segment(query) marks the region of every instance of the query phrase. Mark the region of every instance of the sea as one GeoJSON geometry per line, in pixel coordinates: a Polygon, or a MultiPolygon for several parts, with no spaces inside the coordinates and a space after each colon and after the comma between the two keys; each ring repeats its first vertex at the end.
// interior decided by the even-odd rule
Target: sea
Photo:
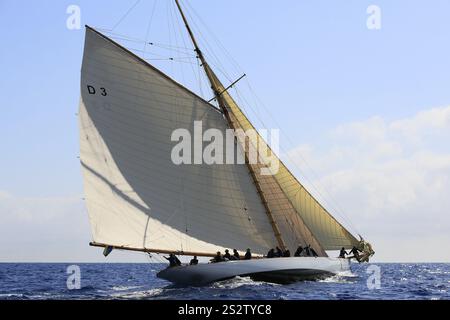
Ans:
{"type": "Polygon", "coordinates": [[[156,277],[157,272],[166,267],[164,264],[111,264],[41,263],[37,264],[21,263],[2,263],[0,267],[0,300],[112,300],[202,300],[206,299],[235,300],[354,300],[362,299],[389,300],[404,300],[408,299],[421,300],[450,300],[450,264],[426,263],[427,264],[390,263],[352,264],[351,272],[334,276],[318,281],[306,281],[283,285],[254,281],[248,278],[240,277],[201,287],[177,287],[156,277]]]}

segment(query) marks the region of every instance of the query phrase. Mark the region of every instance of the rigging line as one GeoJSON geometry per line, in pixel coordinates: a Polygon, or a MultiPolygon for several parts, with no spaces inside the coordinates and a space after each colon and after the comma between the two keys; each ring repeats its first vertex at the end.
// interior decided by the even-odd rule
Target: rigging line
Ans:
{"type": "Polygon", "coordinates": [[[147,29],[145,37],[145,42],[143,50],[144,52],[144,58],[145,56],[148,43],[148,39],[152,25],[153,21],[153,18],[155,11],[158,0],[155,0],[154,3],[152,11],[147,28],[147,29]]]}
{"type": "Polygon", "coordinates": [[[188,1],[187,4],[188,5],[190,9],[200,22],[205,28],[207,32],[209,32],[212,37],[212,38],[228,57],[233,64],[234,62],[235,66],[233,66],[237,69],[238,73],[243,73],[244,71],[243,69],[228,51],[226,48],[212,30],[212,29],[208,27],[208,26],[203,19],[189,3],[188,1]]]}
{"type": "MultiPolygon", "coordinates": [[[[202,71],[200,66],[198,54],[195,55],[195,56],[197,64],[199,68],[199,73],[197,74],[194,69],[194,64],[191,64],[191,69],[196,80],[198,80],[199,84],[200,96],[204,96],[202,88],[201,77],[201,73],[202,71]]],[[[184,34],[180,19],[175,19],[176,23],[177,21],[178,30],[184,46],[187,48],[186,40],[184,36],[182,35],[184,34]]],[[[189,48],[190,52],[195,51],[193,48],[189,48]]],[[[175,16],[176,18],[177,14],[175,11],[175,16]]],[[[175,6],[173,10],[176,10],[175,6]]]]}
{"type": "MultiPolygon", "coordinates": [[[[179,47],[178,42],[178,37],[182,36],[181,35],[181,32],[177,32],[176,28],[177,26],[177,21],[175,17],[176,15],[176,9],[173,1],[170,1],[170,19],[172,23],[173,32],[174,34],[175,46],[179,47]]],[[[179,69],[181,76],[182,83],[186,83],[185,74],[183,66],[181,65],[179,69]]],[[[190,59],[187,57],[182,57],[180,56],[180,52],[177,52],[174,54],[178,55],[178,59],[183,59],[181,58],[190,59]]]]}
{"type": "Polygon", "coordinates": [[[186,10],[188,16],[196,32],[200,37],[200,39],[203,39],[202,46],[203,55],[204,55],[210,65],[214,65],[217,70],[223,75],[231,82],[232,82],[232,77],[230,77],[227,73],[220,60],[217,56],[212,48],[209,44],[207,37],[205,36],[201,30],[201,28],[197,25],[196,20],[192,16],[189,11],[190,10],[186,10]]]}
{"type": "Polygon", "coordinates": [[[118,36],[123,37],[128,39],[137,41],[142,42],[145,40],[137,38],[136,37],[125,34],[114,32],[110,31],[112,30],[110,29],[99,27],[95,27],[95,31],[96,30],[103,33],[108,33],[109,35],[109,37],[118,36]]]}
{"type": "MultiPolygon", "coordinates": [[[[347,216],[339,205],[335,199],[324,185],[319,186],[323,189],[330,198],[333,203],[333,208],[337,209],[337,213],[347,222],[354,231],[359,234],[359,231],[347,216]]],[[[268,114],[274,121],[276,125],[280,128],[280,130],[287,139],[289,143],[294,148],[293,142],[290,138],[284,131],[280,125],[277,122],[275,118],[257,95],[251,86],[249,81],[247,80],[247,84],[251,93],[253,94],[255,98],[263,107],[268,114]]],[[[299,154],[303,161],[311,171],[317,181],[320,181],[317,174],[312,167],[301,154],[299,154]]],[[[289,160],[296,166],[298,170],[300,170],[293,160],[291,159],[289,160]]],[[[290,158],[289,153],[284,150],[283,151],[286,155],[286,156],[290,158]]],[[[319,192],[318,188],[314,185],[312,186],[319,192]]],[[[325,200],[326,199],[321,193],[321,197],[325,200]]],[[[308,181],[311,183],[313,181],[308,181]]]]}
{"type": "Polygon", "coordinates": [[[188,47],[189,46],[183,46],[185,47],[180,46],[176,46],[163,43],[159,42],[149,42],[149,44],[160,47],[164,49],[169,49],[167,50],[179,49],[182,51],[186,51],[193,52],[193,49],[188,47]]]}
{"type": "Polygon", "coordinates": [[[168,47],[170,46],[163,46],[156,44],[152,42],[149,42],[148,44],[154,47],[171,52],[181,53],[182,54],[189,55],[195,58],[197,56],[193,54],[193,50],[181,50],[175,47],[173,48],[168,47]]]}
{"type": "MultiPolygon", "coordinates": [[[[183,243],[187,249],[188,244],[188,215],[185,208],[184,201],[185,181],[184,177],[180,174],[179,180],[181,187],[181,191],[179,195],[180,202],[182,215],[180,216],[182,224],[184,221],[185,232],[181,232],[180,236],[180,240],[181,250],[183,251],[184,248],[183,243]]],[[[169,4],[170,12],[170,19],[174,34],[175,46],[179,47],[178,46],[178,41],[177,32],[175,27],[176,23],[173,12],[175,8],[171,0],[169,4]]],[[[180,69],[181,77],[182,80],[185,84],[185,78],[182,65],[180,69]]],[[[174,98],[175,102],[174,107],[177,107],[176,103],[178,99],[174,98]]],[[[180,51],[177,51],[178,57],[180,57],[180,51]]],[[[179,32],[178,35],[182,35],[179,32]]],[[[178,117],[177,120],[178,124],[178,117]]]]}
{"type": "MultiPolygon", "coordinates": [[[[185,184],[185,180],[186,180],[184,176],[180,175],[180,182],[182,186],[182,190],[180,194],[181,210],[182,211],[181,222],[182,224],[184,221],[185,232],[181,232],[180,238],[181,246],[182,250],[189,247],[189,237],[188,221],[190,220],[188,216],[190,214],[186,210],[184,200],[185,184]]],[[[170,1],[169,6],[170,19],[174,34],[175,46],[172,45],[172,47],[180,47],[178,43],[178,35],[182,38],[181,33],[176,31],[177,24],[176,15],[176,10],[174,5],[172,1],[170,1]]],[[[187,83],[185,81],[184,69],[182,65],[180,69],[181,77],[183,83],[187,83]]],[[[180,54],[186,54],[186,52],[182,52],[179,50],[175,50],[175,54],[180,58],[180,54]]]]}
{"type": "Polygon", "coordinates": [[[109,31],[109,29],[102,28],[98,27],[95,28],[95,29],[104,33],[108,33],[109,38],[111,38],[118,39],[126,41],[139,43],[143,43],[147,42],[147,44],[149,44],[153,46],[163,48],[161,49],[171,50],[175,51],[175,49],[178,49],[183,52],[190,52],[194,51],[190,48],[186,46],[185,47],[179,46],[175,46],[164,43],[159,42],[155,42],[142,39],[123,34],[116,33],[109,31]]]}
{"type": "MultiPolygon", "coordinates": [[[[146,41],[141,40],[129,39],[125,37],[112,35],[109,35],[110,38],[119,40],[131,42],[138,43],[145,43],[146,41]]],[[[99,30],[101,30],[100,28],[99,30]]]]}
{"type": "MultiPolygon", "coordinates": [[[[356,233],[359,233],[357,229],[353,224],[349,218],[338,208],[336,204],[334,205],[330,204],[316,186],[298,166],[292,159],[289,154],[284,148],[280,146],[280,148],[288,159],[297,170],[304,176],[305,180],[309,182],[314,190],[318,193],[322,200],[332,207],[333,207],[337,214],[339,214],[346,222],[356,233]]],[[[267,129],[267,127],[264,122],[253,108],[244,97],[241,97],[237,88],[234,88],[237,94],[245,103],[249,105],[250,108],[256,116],[259,121],[263,127],[267,129]]],[[[273,119],[276,124],[280,129],[284,136],[287,136],[282,129],[282,127],[273,119]]],[[[273,118],[267,109],[265,108],[269,115],[273,118]]],[[[255,95],[257,98],[256,94],[255,95]]]]}
{"type": "MultiPolygon", "coordinates": [[[[145,60],[147,59],[156,60],[153,58],[148,58],[143,56],[146,54],[161,57],[163,61],[164,60],[166,59],[169,60],[192,60],[197,58],[193,56],[187,56],[171,57],[167,57],[167,55],[164,55],[151,52],[146,52],[143,50],[138,49],[130,47],[125,47],[126,49],[130,51],[142,53],[143,55],[141,58],[145,60]]],[[[187,61],[186,61],[184,62],[189,62],[187,61]]]]}
{"type": "Polygon", "coordinates": [[[131,12],[140,2],[142,0],[137,0],[128,10],[120,19],[114,26],[111,30],[112,31],[114,31],[123,21],[131,12]]]}
{"type": "MultiPolygon", "coordinates": [[[[224,89],[219,93],[218,92],[218,96],[220,96],[231,88],[233,88],[240,80],[246,76],[246,74],[243,75],[232,83],[227,87],[224,89]]],[[[217,99],[217,97],[213,98],[208,101],[208,103],[212,102],[212,101],[217,99]]]]}
{"type": "MultiPolygon", "coordinates": [[[[294,165],[310,184],[312,184],[312,186],[319,194],[323,201],[327,203],[331,206],[330,204],[322,194],[310,180],[306,175],[294,162],[294,165]]],[[[260,123],[262,123],[263,127],[266,127],[264,123],[252,107],[249,108],[256,114],[256,115],[260,123]]],[[[282,150],[286,155],[289,158],[290,162],[293,162],[289,155],[284,149],[285,148],[280,147],[282,150]]],[[[353,226],[351,222],[344,216],[344,220],[352,226],[353,226]]],[[[333,206],[339,215],[341,215],[337,209],[333,206]]],[[[320,222],[323,224],[322,219],[320,222]]],[[[245,97],[244,100],[246,101],[245,97]]],[[[355,229],[357,228],[352,227],[355,229]]]]}
{"type": "MultiPolygon", "coordinates": [[[[166,4],[166,14],[167,20],[166,18],[167,24],[168,36],[169,44],[172,45],[173,45],[172,38],[172,33],[170,21],[169,17],[170,9],[170,1],[167,1],[166,4]]],[[[174,66],[172,61],[170,64],[170,74],[175,80],[176,76],[174,70],[174,66]]],[[[176,101],[176,98],[173,99],[176,101]]]]}

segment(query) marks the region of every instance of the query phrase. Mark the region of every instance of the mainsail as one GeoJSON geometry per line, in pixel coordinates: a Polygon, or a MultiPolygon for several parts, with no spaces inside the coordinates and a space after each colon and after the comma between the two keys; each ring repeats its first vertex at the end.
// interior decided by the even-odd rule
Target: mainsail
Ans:
{"type": "Polygon", "coordinates": [[[80,127],[81,160],[84,179],[85,197],[88,209],[94,242],[128,248],[152,248],[169,251],[207,252],[213,253],[224,248],[236,248],[242,251],[251,247],[255,253],[263,253],[275,244],[275,239],[265,213],[264,208],[244,165],[176,165],[171,162],[171,150],[174,144],[169,140],[174,129],[184,128],[192,131],[194,121],[201,120],[205,129],[214,128],[224,131],[229,128],[221,112],[128,51],[91,28],[87,28],[81,80],[80,127]]]}
{"type": "Polygon", "coordinates": [[[85,197],[88,209],[94,244],[132,250],[155,252],[195,253],[201,255],[208,255],[227,248],[235,248],[242,251],[250,247],[255,254],[263,254],[278,244],[283,249],[294,249],[299,245],[310,245],[322,256],[327,256],[325,251],[352,247],[359,243],[298,181],[281,161],[278,171],[270,175],[262,175],[260,169],[266,168],[267,158],[275,156],[260,135],[236,139],[236,151],[265,146],[269,153],[258,153],[260,164],[209,164],[175,165],[171,158],[173,143],[170,138],[174,131],[181,128],[194,132],[194,121],[202,121],[204,131],[212,127],[224,133],[229,128],[247,130],[254,128],[205,60],[179,7],[219,104],[220,110],[196,95],[117,43],[87,26],[81,80],[80,125],[81,162],[84,179],[85,197]]]}

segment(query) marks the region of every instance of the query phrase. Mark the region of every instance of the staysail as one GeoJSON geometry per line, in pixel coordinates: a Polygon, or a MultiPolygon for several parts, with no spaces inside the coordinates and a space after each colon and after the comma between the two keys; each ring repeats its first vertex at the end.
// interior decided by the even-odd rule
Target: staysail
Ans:
{"type": "MultiPolygon", "coordinates": [[[[273,207],[272,211],[286,232],[284,234],[293,236],[290,240],[292,247],[292,241],[307,242],[313,246],[317,241],[324,250],[338,250],[343,247],[350,248],[357,245],[359,241],[326,210],[306,189],[293,175],[280,159],[275,155],[262,137],[258,135],[247,135],[245,142],[251,146],[259,146],[259,150],[267,150],[266,154],[259,152],[260,163],[269,163],[269,159],[277,158],[279,165],[272,175],[260,175],[262,166],[270,170],[270,166],[253,165],[254,169],[263,188],[270,200],[269,202],[273,207]]],[[[209,69],[208,73],[212,75],[214,85],[221,94],[221,98],[230,115],[234,127],[245,131],[250,130],[255,133],[257,131],[224,87],[213,71],[209,69]]]]}

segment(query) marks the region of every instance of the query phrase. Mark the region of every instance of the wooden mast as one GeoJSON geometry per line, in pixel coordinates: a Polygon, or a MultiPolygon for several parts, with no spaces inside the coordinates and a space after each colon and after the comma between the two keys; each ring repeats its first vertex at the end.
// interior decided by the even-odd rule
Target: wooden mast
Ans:
{"type": "MultiPolygon", "coordinates": [[[[215,78],[201,50],[200,49],[179,2],[179,0],[175,0],[177,6],[187,30],[195,48],[195,50],[201,62],[217,101],[231,129],[236,130],[234,123],[231,118],[227,108],[222,97],[222,93],[216,85],[214,79],[215,78]]],[[[244,145],[245,162],[250,172],[252,178],[263,204],[270,223],[279,246],[283,251],[286,250],[286,246],[275,220],[270,209],[255,172],[250,164],[247,150],[244,145]]]]}

